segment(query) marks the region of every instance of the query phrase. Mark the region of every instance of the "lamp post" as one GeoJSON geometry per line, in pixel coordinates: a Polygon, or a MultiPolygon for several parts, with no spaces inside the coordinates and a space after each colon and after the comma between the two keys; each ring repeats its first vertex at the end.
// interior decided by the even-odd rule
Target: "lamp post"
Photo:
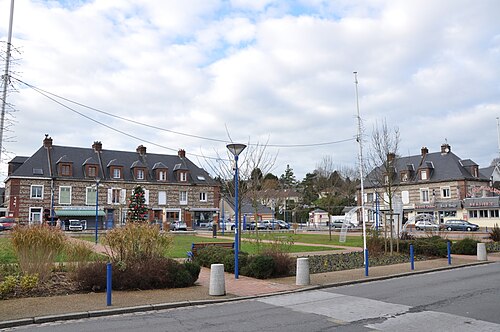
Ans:
{"type": "Polygon", "coordinates": [[[247,147],[243,144],[229,144],[226,146],[230,152],[234,155],[235,165],[235,198],[235,251],[234,255],[235,257],[235,268],[234,266],[235,279],[239,278],[239,236],[239,227],[238,194],[238,157],[241,152],[247,147]]]}
{"type": "Polygon", "coordinates": [[[99,178],[96,178],[96,206],[95,213],[96,211],[95,218],[95,244],[99,243],[98,242],[98,188],[100,180],[99,178]]]}

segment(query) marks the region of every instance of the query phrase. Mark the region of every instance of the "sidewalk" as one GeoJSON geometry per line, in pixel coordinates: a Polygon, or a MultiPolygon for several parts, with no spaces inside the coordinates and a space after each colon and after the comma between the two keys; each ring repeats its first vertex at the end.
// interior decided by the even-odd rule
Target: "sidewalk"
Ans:
{"type": "MultiPolygon", "coordinates": [[[[226,296],[212,296],[208,295],[210,279],[210,269],[202,268],[199,278],[195,286],[186,288],[176,289],[138,291],[112,291],[112,306],[108,307],[106,303],[106,293],[75,294],[62,296],[13,299],[0,301],[0,329],[15,326],[62,320],[110,315],[121,313],[165,309],[169,308],[237,300],[247,298],[293,291],[354,283],[439,270],[488,263],[476,261],[476,256],[452,255],[452,264],[448,265],[447,259],[439,259],[415,262],[415,270],[411,272],[409,263],[384,266],[370,267],[368,277],[364,276],[365,268],[317,274],[311,274],[311,286],[295,286],[295,277],[261,280],[241,276],[236,280],[233,274],[225,273],[226,296]]],[[[488,254],[489,262],[500,261],[500,253],[488,254]]]]}

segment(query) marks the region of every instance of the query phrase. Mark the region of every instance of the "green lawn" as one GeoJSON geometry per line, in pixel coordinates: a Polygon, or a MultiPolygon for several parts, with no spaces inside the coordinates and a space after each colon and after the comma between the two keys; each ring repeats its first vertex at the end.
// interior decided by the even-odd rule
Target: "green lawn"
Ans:
{"type": "Polygon", "coordinates": [[[15,263],[17,262],[17,258],[14,252],[11,241],[10,237],[1,237],[0,240],[0,263],[6,264],[15,263]]]}
{"type": "MultiPolygon", "coordinates": [[[[314,244],[335,245],[353,247],[363,247],[363,239],[361,235],[357,236],[346,236],[346,242],[342,243],[339,242],[339,233],[332,234],[332,240],[330,240],[329,234],[293,234],[287,233],[285,234],[277,234],[274,236],[281,237],[285,237],[290,235],[295,243],[309,243],[314,244]]],[[[255,238],[255,234],[254,233],[250,234],[243,234],[242,237],[245,238],[255,238]]],[[[258,236],[262,239],[271,239],[267,234],[261,234],[258,236]]]]}

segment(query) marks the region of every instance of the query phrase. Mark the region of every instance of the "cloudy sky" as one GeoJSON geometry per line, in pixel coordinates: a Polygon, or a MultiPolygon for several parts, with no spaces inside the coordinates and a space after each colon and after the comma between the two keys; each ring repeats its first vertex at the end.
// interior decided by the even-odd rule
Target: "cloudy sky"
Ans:
{"type": "MultiPolygon", "coordinates": [[[[500,1],[420,0],[411,1],[231,0],[193,0],[189,1],[137,0],[54,1],[16,0],[14,9],[12,82],[17,91],[9,94],[8,101],[17,111],[8,113],[2,161],[3,165],[16,155],[29,156],[41,146],[45,134],[49,134],[57,145],[89,147],[98,139],[105,149],[134,151],[139,144],[146,145],[148,152],[173,154],[182,147],[193,161],[203,166],[205,157],[226,156],[226,141],[268,145],[268,153],[278,155],[273,173],[280,176],[288,163],[299,179],[312,170],[327,155],[339,166],[356,167],[358,147],[354,139],[357,133],[355,85],[353,71],[358,71],[359,102],[366,151],[374,125],[385,120],[390,128],[398,127],[401,133],[400,155],[416,155],[424,145],[432,152],[439,151],[441,143],[448,142],[459,157],[472,159],[484,168],[499,154],[497,118],[500,114],[500,1]]],[[[10,0],[0,0],[0,39],[4,53],[7,38],[10,0]]]]}

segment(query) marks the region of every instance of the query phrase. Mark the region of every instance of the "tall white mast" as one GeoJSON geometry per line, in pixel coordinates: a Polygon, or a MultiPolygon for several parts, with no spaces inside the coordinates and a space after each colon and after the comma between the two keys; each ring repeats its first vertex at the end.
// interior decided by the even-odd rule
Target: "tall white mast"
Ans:
{"type": "Polygon", "coordinates": [[[1,158],[3,147],[3,136],[4,132],[5,112],[6,103],[7,87],[10,81],[9,72],[9,68],[11,52],[12,27],[13,24],[14,0],[11,0],[10,16],[8,36],[6,55],[5,69],[4,74],[2,77],[3,82],[2,103],[0,121],[0,164],[1,162],[1,158]]]}
{"type": "MultiPolygon", "coordinates": [[[[496,117],[497,123],[497,134],[498,138],[499,158],[500,156],[500,122],[499,117],[496,117]]],[[[499,162],[500,164],[500,161],[499,162]]]]}
{"type": "MultiPolygon", "coordinates": [[[[359,162],[360,183],[361,189],[361,214],[363,229],[363,249],[365,253],[367,248],[366,241],[366,224],[365,220],[364,197],[364,185],[363,162],[363,153],[362,140],[361,131],[362,133],[361,120],[359,106],[358,85],[357,72],[353,72],[354,74],[355,81],[356,103],[357,111],[358,129],[357,140],[359,148],[359,156],[358,154],[359,162]]],[[[365,267],[367,263],[365,260],[365,267]]]]}

